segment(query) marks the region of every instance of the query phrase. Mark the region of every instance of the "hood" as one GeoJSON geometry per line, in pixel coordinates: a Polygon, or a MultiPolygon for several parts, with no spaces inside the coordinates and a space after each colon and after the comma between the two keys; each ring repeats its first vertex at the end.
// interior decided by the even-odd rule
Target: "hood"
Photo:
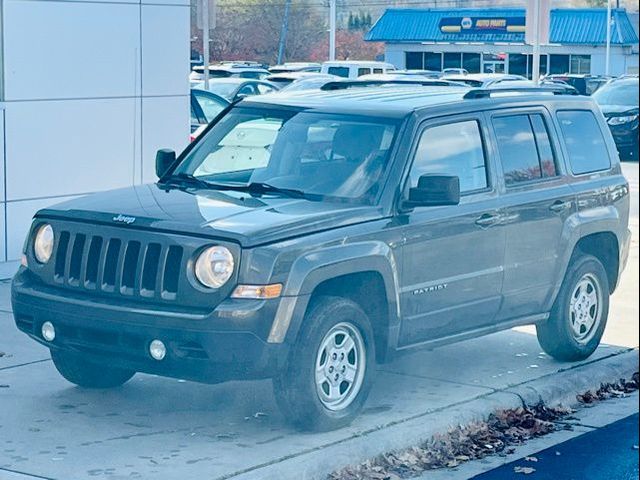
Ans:
{"type": "Polygon", "coordinates": [[[257,197],[244,192],[206,190],[186,191],[173,188],[166,190],[155,184],[149,184],[94,194],[62,203],[40,211],[38,215],[133,228],[161,230],[231,240],[247,247],[278,241],[293,237],[382,218],[380,207],[313,201],[268,195],[257,197]]]}
{"type": "Polygon", "coordinates": [[[638,114],[638,106],[630,105],[600,105],[600,109],[606,117],[615,116],[627,115],[631,115],[638,114]]]}

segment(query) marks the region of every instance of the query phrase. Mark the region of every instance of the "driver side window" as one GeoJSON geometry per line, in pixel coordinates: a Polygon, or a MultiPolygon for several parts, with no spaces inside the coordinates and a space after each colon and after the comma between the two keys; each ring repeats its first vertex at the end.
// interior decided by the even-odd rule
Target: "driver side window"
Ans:
{"type": "Polygon", "coordinates": [[[480,128],[477,120],[470,120],[434,126],[426,128],[422,133],[410,173],[410,185],[413,187],[417,186],[419,177],[425,174],[435,174],[454,175],[459,177],[461,193],[484,189],[488,187],[486,162],[480,128]]]}

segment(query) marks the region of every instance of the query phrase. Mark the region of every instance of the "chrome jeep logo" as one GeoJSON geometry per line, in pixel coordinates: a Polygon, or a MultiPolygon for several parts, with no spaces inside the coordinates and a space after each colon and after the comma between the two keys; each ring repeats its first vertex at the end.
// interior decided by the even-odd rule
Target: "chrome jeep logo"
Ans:
{"type": "Polygon", "coordinates": [[[129,225],[135,222],[136,221],[136,217],[125,216],[121,214],[120,214],[111,219],[115,222],[125,223],[125,224],[129,225]]]}

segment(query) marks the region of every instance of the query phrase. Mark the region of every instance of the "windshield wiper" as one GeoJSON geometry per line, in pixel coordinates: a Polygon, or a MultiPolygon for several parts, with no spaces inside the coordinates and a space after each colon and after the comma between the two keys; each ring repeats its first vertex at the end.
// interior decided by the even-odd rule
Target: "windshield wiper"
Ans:
{"type": "Polygon", "coordinates": [[[241,187],[249,192],[262,193],[278,193],[294,198],[307,198],[313,195],[308,194],[301,190],[288,188],[279,187],[263,182],[252,182],[248,184],[241,187]]]}
{"type": "Polygon", "coordinates": [[[162,184],[179,184],[184,186],[188,186],[205,189],[240,191],[259,194],[272,193],[285,195],[294,198],[320,198],[320,195],[316,195],[308,194],[301,190],[279,187],[263,182],[252,182],[248,184],[233,184],[209,182],[190,174],[182,172],[165,179],[162,184]]]}
{"type": "Polygon", "coordinates": [[[214,188],[215,185],[205,181],[201,179],[190,174],[184,173],[181,172],[170,176],[164,179],[161,183],[164,184],[178,184],[186,186],[191,186],[199,188],[214,188]]]}

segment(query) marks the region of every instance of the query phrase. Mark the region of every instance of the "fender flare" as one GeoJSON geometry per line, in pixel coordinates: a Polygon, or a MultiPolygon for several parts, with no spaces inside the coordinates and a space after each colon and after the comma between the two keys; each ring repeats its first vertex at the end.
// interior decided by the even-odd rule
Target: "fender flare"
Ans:
{"type": "Polygon", "coordinates": [[[388,320],[389,327],[388,348],[395,349],[400,323],[400,313],[398,267],[394,253],[387,243],[376,241],[369,241],[350,244],[341,244],[309,252],[298,258],[292,266],[282,294],[283,298],[272,329],[272,333],[280,328],[279,340],[292,343],[296,340],[313,291],[321,282],[346,275],[367,272],[377,272],[382,278],[389,307],[388,320]],[[276,325],[284,320],[285,325],[276,325]],[[282,327],[286,327],[286,332],[282,332],[282,327]]]}
{"type": "Polygon", "coordinates": [[[580,240],[589,235],[600,233],[612,233],[617,239],[619,251],[622,251],[622,242],[624,241],[621,237],[620,226],[622,222],[619,212],[614,206],[603,206],[575,213],[566,220],[562,235],[562,244],[566,245],[565,249],[560,253],[555,274],[556,281],[548,299],[545,303],[547,312],[551,310],[560,289],[572,257],[580,240]]]}

